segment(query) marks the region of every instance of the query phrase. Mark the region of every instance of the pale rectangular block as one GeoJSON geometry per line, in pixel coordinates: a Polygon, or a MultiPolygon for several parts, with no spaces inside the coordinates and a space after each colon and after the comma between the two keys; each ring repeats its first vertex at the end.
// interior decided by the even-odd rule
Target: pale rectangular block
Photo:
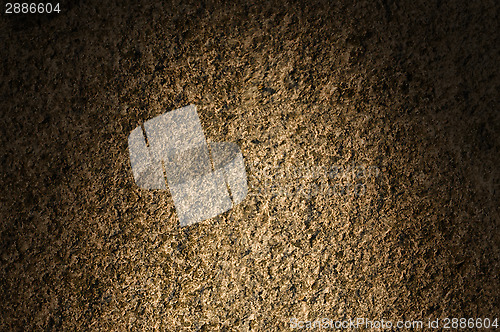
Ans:
{"type": "Polygon", "coordinates": [[[133,130],[129,137],[130,158],[135,181],[143,189],[166,189],[166,182],[170,189],[181,226],[185,226],[214,217],[227,211],[233,206],[242,201],[248,192],[244,160],[237,144],[223,142],[211,144],[213,165],[212,164],[208,147],[195,106],[190,105],[158,116],[145,122],[144,126],[147,142],[140,127],[133,130]],[[165,169],[166,181],[163,171],[165,169]]]}
{"type": "Polygon", "coordinates": [[[230,209],[232,205],[227,189],[222,172],[215,172],[199,177],[192,178],[185,182],[174,185],[169,187],[173,197],[174,202],[181,226],[185,226],[214,217],[230,209]]]}
{"type": "Polygon", "coordinates": [[[166,160],[171,156],[183,151],[202,146],[207,144],[196,109],[192,104],[185,107],[171,111],[162,115],[156,117],[148,121],[144,124],[145,130],[152,153],[152,157],[157,160],[166,160]]]}
{"type": "Polygon", "coordinates": [[[239,148],[236,144],[229,142],[212,142],[210,144],[215,170],[223,169],[226,182],[232,195],[233,203],[235,205],[242,201],[246,196],[248,192],[246,173],[243,157],[239,148]]]}
{"type": "Polygon", "coordinates": [[[131,166],[136,184],[143,189],[166,189],[166,185],[163,173],[161,162],[154,161],[151,156],[150,150],[147,146],[141,127],[136,127],[131,133],[128,139],[129,151],[131,166]]]}

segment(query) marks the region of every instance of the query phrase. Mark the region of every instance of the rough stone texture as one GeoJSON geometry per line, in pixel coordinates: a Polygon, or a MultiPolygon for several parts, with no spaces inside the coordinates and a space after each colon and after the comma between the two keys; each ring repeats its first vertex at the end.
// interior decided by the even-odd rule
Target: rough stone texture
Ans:
{"type": "Polygon", "coordinates": [[[1,14],[0,146],[1,184],[0,326],[2,330],[171,330],[276,331],[288,329],[291,316],[300,319],[365,317],[373,319],[421,319],[451,317],[500,317],[499,182],[500,147],[498,1],[348,1],[302,5],[289,2],[269,2],[220,4],[191,1],[154,2],[84,0],[62,6],[63,12],[53,16],[1,14]],[[208,140],[235,142],[241,147],[249,175],[249,196],[235,208],[219,217],[180,229],[169,192],[139,190],[132,179],[126,140],[131,130],[153,116],[192,103],[196,104],[208,140]],[[381,173],[357,180],[346,171],[334,177],[323,173],[332,166],[376,166],[381,173]],[[366,183],[364,196],[325,190],[349,179],[366,183]]]}

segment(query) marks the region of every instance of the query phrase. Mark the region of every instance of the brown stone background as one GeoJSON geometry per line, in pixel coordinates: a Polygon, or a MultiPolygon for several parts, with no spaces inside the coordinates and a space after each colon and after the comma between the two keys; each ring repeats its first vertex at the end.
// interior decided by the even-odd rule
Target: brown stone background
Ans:
{"type": "MultiPolygon", "coordinates": [[[[452,317],[500,317],[499,150],[499,5],[497,1],[348,1],[299,3],[266,1],[221,3],[193,1],[80,1],[61,5],[60,15],[7,15],[2,12],[0,24],[0,133],[1,197],[0,212],[0,330],[50,330],[287,331],[291,316],[305,321],[320,318],[420,319],[452,317]],[[140,190],[135,186],[128,161],[127,140],[129,132],[149,118],[191,103],[196,104],[208,140],[238,142],[247,163],[250,193],[240,205],[219,217],[180,229],[169,192],[140,190]],[[269,193],[258,169],[304,169],[316,165],[373,165],[381,174],[365,179],[365,195],[337,195],[327,191],[314,195],[269,193]]],[[[292,188],[339,180],[299,176],[289,180],[272,173],[266,175],[273,186],[292,188]]]]}

